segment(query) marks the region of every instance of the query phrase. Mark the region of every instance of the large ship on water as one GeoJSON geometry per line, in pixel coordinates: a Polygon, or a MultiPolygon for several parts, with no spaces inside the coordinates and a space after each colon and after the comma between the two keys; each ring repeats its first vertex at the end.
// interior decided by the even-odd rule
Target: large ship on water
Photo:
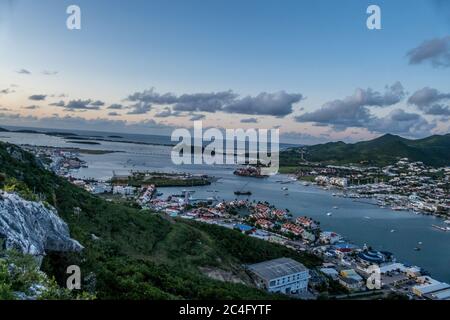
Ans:
{"type": "Polygon", "coordinates": [[[237,169],[233,172],[235,175],[249,177],[263,178],[268,177],[267,175],[263,175],[261,172],[261,168],[258,166],[247,166],[245,167],[239,168],[237,169]]]}

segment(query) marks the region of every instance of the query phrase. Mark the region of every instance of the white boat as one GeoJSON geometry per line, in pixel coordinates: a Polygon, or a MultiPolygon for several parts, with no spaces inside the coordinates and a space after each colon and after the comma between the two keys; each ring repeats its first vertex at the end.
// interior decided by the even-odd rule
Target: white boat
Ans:
{"type": "Polygon", "coordinates": [[[332,216],[332,214],[333,213],[329,212],[325,215],[330,216],[332,216]]]}
{"type": "Polygon", "coordinates": [[[287,187],[283,187],[282,190],[287,191],[289,189],[287,187]]]}
{"type": "Polygon", "coordinates": [[[333,209],[338,209],[338,206],[334,206],[333,209]]]}
{"type": "Polygon", "coordinates": [[[390,232],[392,233],[396,232],[395,228],[394,230],[393,228],[390,232]]]}

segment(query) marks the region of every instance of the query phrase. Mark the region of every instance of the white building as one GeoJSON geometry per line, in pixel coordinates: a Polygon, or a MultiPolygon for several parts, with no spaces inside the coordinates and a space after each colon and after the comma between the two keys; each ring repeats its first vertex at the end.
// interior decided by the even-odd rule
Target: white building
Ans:
{"type": "Polygon", "coordinates": [[[421,277],[418,277],[417,280],[420,284],[421,285],[414,286],[412,289],[413,293],[420,297],[427,296],[425,295],[429,296],[439,292],[446,291],[450,289],[450,285],[446,283],[443,283],[429,277],[425,276],[421,277]]]}
{"type": "Polygon", "coordinates": [[[130,195],[134,195],[136,188],[135,187],[127,186],[114,186],[113,189],[113,194],[130,195]]]}
{"type": "Polygon", "coordinates": [[[299,262],[289,258],[281,258],[259,263],[248,266],[248,269],[256,283],[257,286],[273,293],[294,294],[301,294],[307,292],[309,277],[309,270],[299,262]]]}

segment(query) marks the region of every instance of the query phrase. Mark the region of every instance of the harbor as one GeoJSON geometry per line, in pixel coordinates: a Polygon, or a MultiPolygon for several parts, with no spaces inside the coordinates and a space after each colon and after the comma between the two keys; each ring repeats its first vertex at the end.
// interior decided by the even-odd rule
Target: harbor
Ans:
{"type": "MultiPolygon", "coordinates": [[[[380,208],[373,199],[364,199],[348,197],[333,196],[334,191],[320,187],[306,181],[298,181],[290,175],[279,175],[262,179],[255,179],[234,175],[232,166],[173,166],[170,161],[170,147],[138,145],[108,142],[104,142],[101,146],[79,146],[86,148],[120,151],[101,155],[89,154],[80,155],[80,159],[86,163],[87,167],[82,167],[74,171],[73,175],[78,178],[92,178],[105,181],[113,176],[113,170],[118,174],[127,174],[132,170],[148,170],[164,172],[189,172],[190,174],[214,176],[218,180],[206,186],[182,187],[170,187],[157,189],[163,199],[171,195],[181,194],[185,189],[195,191],[192,198],[207,199],[213,196],[221,200],[231,201],[239,197],[233,193],[240,189],[253,192],[250,196],[239,196],[240,200],[259,201],[266,201],[283,210],[287,209],[295,216],[308,216],[319,222],[322,230],[331,230],[342,235],[349,241],[361,247],[367,244],[377,250],[386,250],[394,253],[398,261],[424,268],[440,281],[450,282],[450,232],[444,232],[431,226],[434,225],[446,226],[445,219],[434,216],[417,215],[407,211],[394,211],[388,207],[380,208]],[[281,190],[285,186],[289,190],[281,190]],[[414,249],[420,247],[420,252],[414,249]],[[326,213],[332,213],[329,217],[326,213]]],[[[14,143],[30,144],[36,139],[34,135],[8,133],[9,138],[1,139],[14,143]]],[[[42,137],[38,143],[56,146],[66,146],[65,142],[56,137],[42,137]]]]}

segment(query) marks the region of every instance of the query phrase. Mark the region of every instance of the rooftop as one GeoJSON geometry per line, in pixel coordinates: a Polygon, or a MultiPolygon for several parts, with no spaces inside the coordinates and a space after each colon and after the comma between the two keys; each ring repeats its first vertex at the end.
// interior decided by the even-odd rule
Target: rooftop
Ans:
{"type": "Polygon", "coordinates": [[[298,262],[292,259],[288,258],[281,258],[254,264],[248,266],[248,269],[260,277],[266,280],[270,280],[301,272],[309,270],[305,266],[298,262]]]}

